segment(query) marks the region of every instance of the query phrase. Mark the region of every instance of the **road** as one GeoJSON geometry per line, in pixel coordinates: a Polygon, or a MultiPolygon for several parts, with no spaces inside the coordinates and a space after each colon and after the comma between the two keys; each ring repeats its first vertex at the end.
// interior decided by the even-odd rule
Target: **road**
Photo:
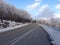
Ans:
{"type": "Polygon", "coordinates": [[[48,39],[48,34],[47,34],[45,30],[44,32],[44,29],[39,25],[34,23],[23,27],[22,27],[12,30],[1,33],[0,34],[0,45],[50,45],[50,41],[48,39]]]}

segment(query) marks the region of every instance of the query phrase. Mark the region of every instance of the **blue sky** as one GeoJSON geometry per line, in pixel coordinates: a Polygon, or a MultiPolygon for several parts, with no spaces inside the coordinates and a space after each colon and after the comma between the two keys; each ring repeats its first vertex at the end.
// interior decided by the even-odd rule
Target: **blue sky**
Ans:
{"type": "Polygon", "coordinates": [[[7,2],[11,4],[12,5],[13,5],[18,8],[21,9],[27,10],[31,15],[33,17],[38,16],[39,13],[43,10],[45,10],[43,9],[49,7],[50,10],[56,14],[54,15],[59,14],[60,14],[60,0],[4,0],[7,2]]]}

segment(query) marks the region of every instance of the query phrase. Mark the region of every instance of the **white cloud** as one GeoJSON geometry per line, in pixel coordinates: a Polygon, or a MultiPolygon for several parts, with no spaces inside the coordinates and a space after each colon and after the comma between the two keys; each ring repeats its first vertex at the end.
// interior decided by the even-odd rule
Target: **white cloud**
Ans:
{"type": "Polygon", "coordinates": [[[27,6],[27,9],[32,9],[32,10],[38,7],[40,3],[38,2],[35,3],[31,5],[27,6]]]}
{"type": "Polygon", "coordinates": [[[57,6],[56,4],[56,9],[60,9],[60,4],[58,4],[57,6]]]}
{"type": "Polygon", "coordinates": [[[60,13],[55,13],[53,17],[56,18],[60,18],[60,13]]]}
{"type": "Polygon", "coordinates": [[[37,6],[38,8],[42,0],[35,0],[35,3],[31,4],[26,7],[28,10],[32,10],[37,8],[37,6]]]}
{"type": "Polygon", "coordinates": [[[35,2],[39,2],[41,0],[35,0],[35,2]]]}
{"type": "Polygon", "coordinates": [[[50,9],[48,4],[46,4],[42,6],[41,7],[39,10],[38,18],[51,18],[54,14],[50,9]]]}
{"type": "Polygon", "coordinates": [[[40,7],[39,12],[42,12],[47,6],[48,8],[48,4],[41,6],[41,9],[40,7]]]}

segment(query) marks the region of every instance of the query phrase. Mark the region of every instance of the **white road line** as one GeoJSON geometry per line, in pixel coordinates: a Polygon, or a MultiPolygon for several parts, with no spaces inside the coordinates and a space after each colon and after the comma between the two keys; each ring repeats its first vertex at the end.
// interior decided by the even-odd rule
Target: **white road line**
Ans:
{"type": "Polygon", "coordinates": [[[11,43],[11,45],[13,45],[24,38],[26,36],[38,27],[37,25],[36,27],[26,33],[21,36],[18,37],[4,45],[7,45],[11,43]]]}

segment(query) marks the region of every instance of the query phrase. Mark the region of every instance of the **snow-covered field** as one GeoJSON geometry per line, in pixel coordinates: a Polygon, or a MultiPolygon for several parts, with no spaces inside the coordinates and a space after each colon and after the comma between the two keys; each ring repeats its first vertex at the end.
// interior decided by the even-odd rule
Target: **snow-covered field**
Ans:
{"type": "Polygon", "coordinates": [[[54,44],[52,45],[60,45],[60,33],[59,29],[56,29],[47,25],[42,25],[40,24],[48,33],[49,34],[51,39],[53,40],[50,42],[54,44]]]}

